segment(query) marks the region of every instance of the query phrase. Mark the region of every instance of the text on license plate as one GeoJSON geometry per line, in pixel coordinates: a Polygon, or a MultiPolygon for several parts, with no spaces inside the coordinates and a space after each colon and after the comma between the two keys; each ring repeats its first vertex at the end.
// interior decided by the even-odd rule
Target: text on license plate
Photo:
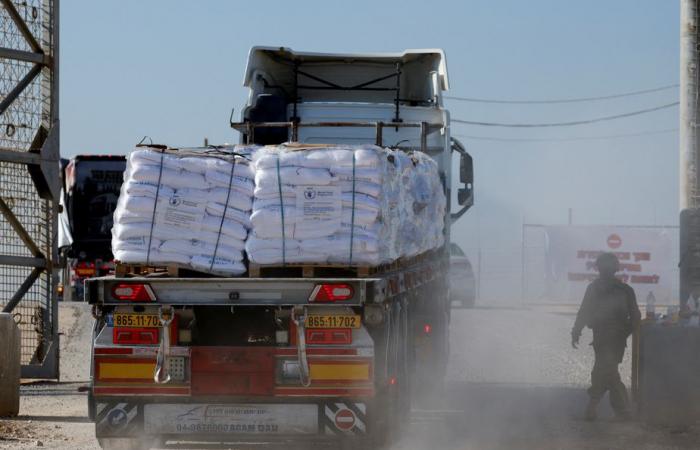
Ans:
{"type": "Polygon", "coordinates": [[[160,327],[161,325],[158,315],[139,314],[123,313],[114,313],[114,327],[160,327]]]}
{"type": "Polygon", "coordinates": [[[359,315],[312,315],[307,317],[306,322],[306,328],[360,328],[361,321],[359,315]]]}

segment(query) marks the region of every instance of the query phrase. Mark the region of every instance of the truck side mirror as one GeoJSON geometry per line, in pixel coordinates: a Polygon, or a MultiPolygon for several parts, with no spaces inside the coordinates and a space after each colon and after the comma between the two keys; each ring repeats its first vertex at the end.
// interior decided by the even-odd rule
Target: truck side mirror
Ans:
{"type": "Polygon", "coordinates": [[[465,153],[460,155],[460,181],[465,187],[458,189],[458,203],[462,206],[473,205],[473,159],[469,154],[465,153]]]}
{"type": "Polygon", "coordinates": [[[451,149],[460,155],[459,180],[463,186],[457,190],[457,201],[461,208],[457,211],[451,214],[451,219],[453,223],[461,217],[474,203],[474,185],[473,160],[459,140],[451,137],[451,149]]]}

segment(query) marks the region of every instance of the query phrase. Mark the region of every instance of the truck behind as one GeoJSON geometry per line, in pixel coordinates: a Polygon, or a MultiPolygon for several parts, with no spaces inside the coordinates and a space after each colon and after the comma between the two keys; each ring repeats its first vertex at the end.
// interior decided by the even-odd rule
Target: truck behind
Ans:
{"type": "Polygon", "coordinates": [[[243,277],[210,277],[170,268],[162,271],[118,266],[116,275],[87,279],[85,296],[95,311],[89,407],[102,448],[147,448],[161,441],[267,442],[333,442],[345,448],[381,448],[390,444],[403,424],[407,423],[414,393],[440,387],[446,371],[450,309],[448,276],[450,227],[473,203],[472,161],[462,145],[450,136],[449,115],[442,102],[442,92],[448,88],[445,57],[441,50],[413,50],[392,54],[334,54],[302,53],[283,48],[253,47],[243,81],[250,94],[240,122],[230,123],[246,144],[274,145],[286,142],[305,144],[374,144],[407,152],[420,150],[436,160],[447,201],[443,247],[380,266],[292,264],[272,267],[250,265],[243,277]],[[453,153],[459,155],[459,189],[451,206],[453,153]]]}

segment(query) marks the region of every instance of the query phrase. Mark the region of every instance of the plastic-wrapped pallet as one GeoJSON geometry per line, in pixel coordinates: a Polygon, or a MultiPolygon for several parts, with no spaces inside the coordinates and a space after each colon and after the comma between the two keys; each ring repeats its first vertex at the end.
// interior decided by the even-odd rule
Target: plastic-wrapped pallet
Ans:
{"type": "Polygon", "coordinates": [[[377,265],[393,261],[410,251],[419,253],[442,244],[435,236],[442,236],[444,224],[444,197],[435,162],[426,155],[410,157],[399,151],[372,146],[279,146],[260,149],[254,154],[255,184],[251,234],[245,246],[250,261],[259,264],[312,263],[337,263],[353,265],[377,265]],[[411,238],[407,233],[414,231],[420,226],[426,234],[409,249],[405,240],[411,238]],[[411,229],[402,226],[402,220],[418,221],[411,229]],[[435,202],[437,207],[427,206],[435,202]]]}
{"type": "Polygon", "coordinates": [[[401,241],[401,257],[412,257],[432,249],[441,247],[444,243],[444,228],[443,223],[446,211],[446,201],[436,162],[429,156],[421,152],[413,152],[409,154],[399,152],[401,172],[401,189],[404,194],[401,205],[399,234],[401,241]]]}
{"type": "Polygon", "coordinates": [[[177,151],[151,147],[139,147],[129,155],[118,204],[114,214],[114,226],[112,232],[112,249],[116,260],[123,263],[142,264],[177,264],[200,271],[225,276],[239,275],[245,272],[243,250],[248,233],[253,191],[253,173],[248,157],[251,149],[247,147],[229,147],[206,151],[184,150],[177,151]]]}

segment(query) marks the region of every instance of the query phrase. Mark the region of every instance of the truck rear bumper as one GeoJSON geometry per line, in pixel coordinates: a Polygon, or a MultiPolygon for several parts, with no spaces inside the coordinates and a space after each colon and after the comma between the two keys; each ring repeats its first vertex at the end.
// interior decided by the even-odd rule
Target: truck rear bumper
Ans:
{"type": "Polygon", "coordinates": [[[303,400],[293,403],[203,403],[172,400],[165,402],[130,397],[116,398],[110,397],[95,399],[95,424],[97,437],[132,437],[156,436],[185,441],[259,441],[307,438],[311,440],[322,440],[343,437],[364,437],[367,433],[367,403],[361,400],[339,399],[303,400]]]}

